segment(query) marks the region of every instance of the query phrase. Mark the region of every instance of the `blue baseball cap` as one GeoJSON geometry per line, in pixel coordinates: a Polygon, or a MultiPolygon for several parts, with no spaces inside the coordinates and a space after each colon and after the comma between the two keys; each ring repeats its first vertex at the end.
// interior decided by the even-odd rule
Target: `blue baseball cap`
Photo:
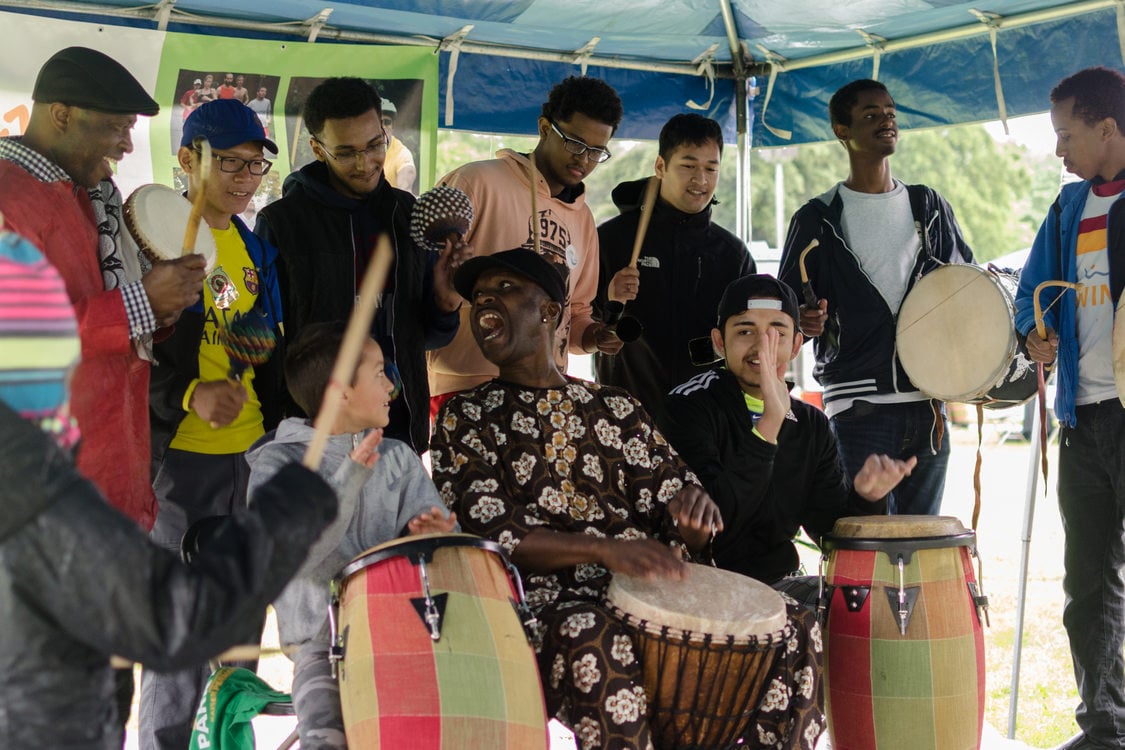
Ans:
{"type": "Polygon", "coordinates": [[[190,147],[197,136],[207,138],[212,148],[226,149],[248,142],[260,143],[275,156],[278,152],[276,144],[266,136],[264,129],[256,113],[237,99],[218,99],[203,104],[193,111],[184,122],[181,147],[190,147]]]}

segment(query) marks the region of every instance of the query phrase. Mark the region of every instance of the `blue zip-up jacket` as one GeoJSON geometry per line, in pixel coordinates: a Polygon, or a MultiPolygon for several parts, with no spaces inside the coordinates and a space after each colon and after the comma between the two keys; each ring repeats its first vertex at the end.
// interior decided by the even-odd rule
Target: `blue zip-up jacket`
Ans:
{"type": "MultiPolygon", "coordinates": [[[[864,271],[844,238],[842,226],[843,201],[836,185],[824,194],[812,199],[794,214],[789,227],[778,276],[800,294],[802,285],[798,260],[802,250],[815,238],[820,245],[805,258],[809,280],[818,298],[828,299],[828,317],[823,334],[814,340],[815,361],[814,376],[823,386],[826,405],[837,398],[917,391],[899,361],[896,342],[897,309],[892,311],[864,271]]],[[[973,262],[972,251],[964,240],[951,208],[938,192],[924,185],[906,185],[915,225],[922,244],[908,282],[907,294],[922,276],[942,264],[953,262],[973,262]]]]}
{"type": "MultiPolygon", "coordinates": [[[[149,398],[153,468],[153,477],[186,412],[183,408],[183,397],[192,380],[199,377],[199,346],[205,322],[202,296],[197,302],[182,313],[170,336],[154,345],[154,359],[150,382],[149,398]]],[[[232,216],[231,220],[244,244],[251,262],[256,269],[259,281],[258,298],[255,309],[264,312],[275,335],[275,347],[267,363],[254,367],[254,387],[261,405],[265,432],[271,430],[280,422],[285,390],[283,375],[284,343],[282,324],[283,320],[278,269],[279,254],[277,248],[255,235],[238,216],[232,216]]]]}
{"type": "MultiPolygon", "coordinates": [[[[1022,272],[1016,300],[1016,327],[1023,341],[1035,327],[1033,295],[1038,284],[1046,280],[1077,281],[1076,246],[1080,223],[1091,186],[1089,180],[1064,185],[1040,228],[1022,272]]],[[[1056,417],[1067,427],[1076,426],[1076,398],[1078,383],[1077,297],[1070,288],[1048,287],[1041,295],[1040,303],[1044,313],[1044,325],[1058,333],[1057,366],[1058,370],[1055,406],[1056,417]],[[1065,296],[1056,304],[1052,304],[1061,293],[1065,296]]],[[[1108,256],[1112,297],[1115,308],[1122,291],[1125,260],[1120,257],[1125,250],[1121,242],[1114,242],[1116,220],[1124,220],[1125,202],[1122,194],[1114,203],[1107,218],[1108,256]]]]}

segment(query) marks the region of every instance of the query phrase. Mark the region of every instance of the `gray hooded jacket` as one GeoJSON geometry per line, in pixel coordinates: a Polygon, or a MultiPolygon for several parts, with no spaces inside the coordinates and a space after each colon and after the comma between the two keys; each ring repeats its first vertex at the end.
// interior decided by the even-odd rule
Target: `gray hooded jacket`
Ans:
{"type": "MultiPolygon", "coordinates": [[[[316,637],[326,619],[329,598],[329,582],[349,562],[364,551],[402,535],[409,520],[432,507],[444,507],[431,480],[417,454],[404,442],[384,438],[378,449],[380,458],[371,470],[350,459],[352,434],[331,435],[326,446],[320,472],[336,490],[340,500],[339,512],[335,521],[318,539],[299,572],[275,601],[280,640],[283,646],[300,645],[316,637]]],[[[307,419],[289,418],[282,421],[270,441],[268,435],[246,454],[251,470],[249,485],[250,493],[270,479],[282,467],[301,458],[315,431],[307,419]]]]}

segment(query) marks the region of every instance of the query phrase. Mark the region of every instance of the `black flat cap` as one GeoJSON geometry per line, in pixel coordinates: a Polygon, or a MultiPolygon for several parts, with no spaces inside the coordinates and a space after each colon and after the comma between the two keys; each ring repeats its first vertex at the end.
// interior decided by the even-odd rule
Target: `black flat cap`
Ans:
{"type": "Polygon", "coordinates": [[[44,103],[60,103],[112,114],[135,114],[151,116],[158,113],[159,105],[124,66],[103,53],[84,47],[69,47],[58,52],[46,61],[40,70],[32,94],[33,101],[44,103]]]}

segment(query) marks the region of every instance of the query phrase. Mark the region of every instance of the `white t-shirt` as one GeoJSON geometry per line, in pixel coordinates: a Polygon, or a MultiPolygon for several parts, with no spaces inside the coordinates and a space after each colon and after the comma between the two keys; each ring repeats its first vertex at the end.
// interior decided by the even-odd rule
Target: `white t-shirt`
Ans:
{"type": "Polygon", "coordinates": [[[1107,215],[1109,208],[1125,187],[1125,181],[1092,186],[1080,222],[1076,246],[1077,278],[1080,287],[1077,291],[1077,322],[1079,350],[1079,376],[1075,404],[1089,404],[1117,397],[1113,368],[1112,334],[1114,315],[1114,308],[1110,286],[1107,244],[1107,215]]]}
{"type": "Polygon", "coordinates": [[[908,193],[903,183],[896,181],[891,192],[874,194],[854,191],[840,183],[839,192],[843,202],[842,225],[846,241],[858,260],[861,268],[887,303],[892,315],[897,315],[906,291],[909,278],[921,247],[921,241],[914,222],[908,193]]]}

